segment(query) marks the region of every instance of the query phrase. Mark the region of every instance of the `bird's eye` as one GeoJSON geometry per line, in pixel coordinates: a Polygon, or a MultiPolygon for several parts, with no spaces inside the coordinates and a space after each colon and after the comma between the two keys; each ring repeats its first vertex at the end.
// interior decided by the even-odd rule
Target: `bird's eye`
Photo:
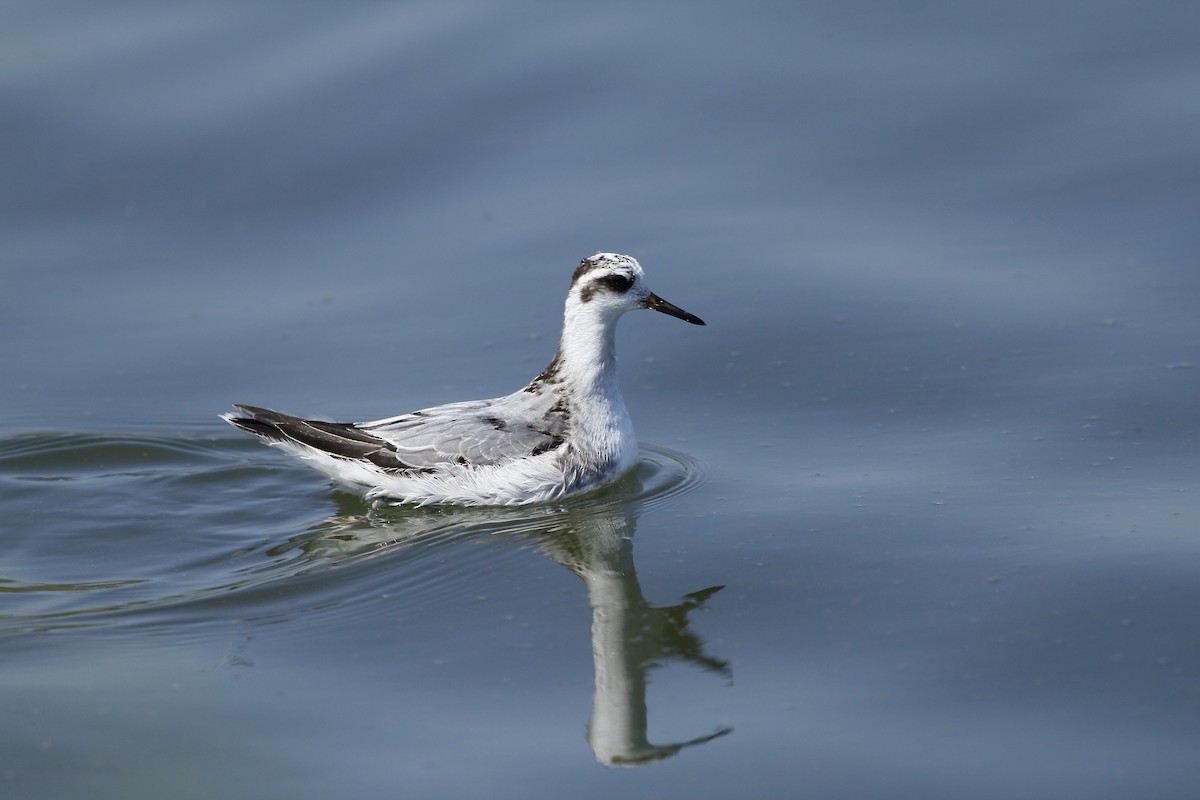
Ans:
{"type": "Polygon", "coordinates": [[[632,278],[623,274],[611,274],[600,278],[599,282],[603,284],[615,292],[619,293],[623,293],[629,290],[634,282],[632,278]]]}

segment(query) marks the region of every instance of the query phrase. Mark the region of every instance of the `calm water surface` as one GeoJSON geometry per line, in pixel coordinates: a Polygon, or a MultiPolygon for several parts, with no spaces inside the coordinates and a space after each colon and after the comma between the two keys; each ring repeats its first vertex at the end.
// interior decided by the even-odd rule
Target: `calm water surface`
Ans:
{"type": "Polygon", "coordinates": [[[696,797],[1192,798],[1200,789],[1200,500],[1200,234],[1194,220],[1200,188],[1200,14],[1185,4],[621,4],[586,10],[539,3],[121,3],[10,3],[0,14],[0,410],[0,793],[11,798],[696,797]],[[579,259],[601,249],[637,255],[657,293],[708,321],[702,330],[659,315],[630,315],[620,326],[623,386],[643,443],[639,469],[612,488],[559,505],[512,510],[370,509],[216,419],[234,401],[330,418],[373,419],[437,403],[509,393],[539,372],[553,353],[568,276],[579,259]]]}

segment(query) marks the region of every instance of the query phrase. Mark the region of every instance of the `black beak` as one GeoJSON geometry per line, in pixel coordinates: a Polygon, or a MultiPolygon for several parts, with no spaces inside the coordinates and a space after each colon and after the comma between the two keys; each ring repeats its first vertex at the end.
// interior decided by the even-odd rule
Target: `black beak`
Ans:
{"type": "Polygon", "coordinates": [[[644,307],[673,316],[693,324],[704,326],[705,322],[698,317],[685,311],[652,293],[644,300],[644,307]]]}

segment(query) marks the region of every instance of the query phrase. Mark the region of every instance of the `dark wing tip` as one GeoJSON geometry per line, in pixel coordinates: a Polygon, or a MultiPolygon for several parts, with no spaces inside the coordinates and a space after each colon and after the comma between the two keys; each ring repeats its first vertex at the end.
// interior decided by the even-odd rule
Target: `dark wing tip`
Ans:
{"type": "Polygon", "coordinates": [[[235,404],[235,408],[248,416],[238,416],[231,413],[220,416],[237,428],[268,441],[295,443],[332,456],[349,460],[366,460],[389,472],[413,471],[427,471],[406,463],[399,458],[394,446],[390,442],[367,433],[352,423],[336,423],[304,419],[259,407],[235,404]]]}
{"type": "Polygon", "coordinates": [[[264,439],[278,441],[286,440],[287,436],[278,428],[278,423],[286,420],[285,416],[269,410],[256,407],[233,404],[237,409],[248,416],[239,416],[233,413],[220,414],[221,418],[225,420],[235,427],[246,432],[264,439]]]}

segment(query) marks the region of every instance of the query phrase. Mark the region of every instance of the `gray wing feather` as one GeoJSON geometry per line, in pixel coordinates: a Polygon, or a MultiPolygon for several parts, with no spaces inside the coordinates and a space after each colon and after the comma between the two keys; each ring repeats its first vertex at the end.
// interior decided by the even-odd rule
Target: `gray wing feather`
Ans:
{"type": "Polygon", "coordinates": [[[519,392],[502,398],[448,404],[382,420],[360,424],[355,427],[392,443],[400,459],[419,468],[455,463],[476,466],[492,465],[554,449],[562,443],[567,423],[566,407],[552,395],[519,392]]]}

